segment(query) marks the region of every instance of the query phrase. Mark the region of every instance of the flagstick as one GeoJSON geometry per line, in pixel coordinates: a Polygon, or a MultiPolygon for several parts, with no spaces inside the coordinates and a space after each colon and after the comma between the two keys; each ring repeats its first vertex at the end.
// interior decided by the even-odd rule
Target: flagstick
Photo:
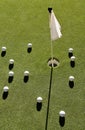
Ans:
{"type": "MultiPolygon", "coordinates": [[[[51,92],[52,82],[53,70],[53,50],[52,39],[51,41],[51,53],[52,63],[50,75],[50,81],[49,88],[48,99],[47,110],[46,119],[45,130],[47,130],[48,126],[48,120],[49,112],[50,102],[51,92]]],[[[52,10],[51,8],[50,12],[52,10]]],[[[51,31],[51,29],[49,30],[51,31]]],[[[50,33],[51,33],[52,32],[50,32],[50,33]]]]}
{"type": "Polygon", "coordinates": [[[52,80],[53,71],[53,67],[51,67],[50,80],[49,88],[48,99],[47,111],[46,118],[45,130],[47,130],[48,126],[48,118],[49,112],[50,100],[51,92],[52,80]]]}
{"type": "Polygon", "coordinates": [[[52,68],[53,66],[53,50],[52,39],[51,42],[51,52],[52,64],[52,68]]]}
{"type": "MultiPolygon", "coordinates": [[[[52,64],[52,68],[53,66],[53,50],[52,39],[51,40],[51,54],[52,64]]],[[[49,14],[49,20],[51,16],[51,14],[52,8],[48,8],[49,14]]],[[[49,21],[50,35],[51,33],[51,29],[50,20],[49,21]]]]}
{"type": "Polygon", "coordinates": [[[51,91],[52,82],[53,70],[53,50],[52,39],[51,41],[51,53],[52,63],[50,76],[50,81],[49,88],[48,99],[47,112],[46,119],[45,130],[47,130],[48,126],[48,121],[49,111],[50,103],[51,91]]]}
{"type": "Polygon", "coordinates": [[[48,10],[50,14],[50,16],[53,16],[51,17],[51,21],[52,23],[50,23],[50,33],[51,33],[51,58],[52,58],[51,74],[50,75],[49,93],[48,93],[48,105],[47,106],[46,124],[45,124],[45,130],[47,130],[47,127],[48,127],[48,115],[49,115],[50,97],[51,97],[52,75],[53,75],[53,67],[54,65],[53,65],[53,46],[52,46],[52,40],[55,40],[61,37],[60,26],[54,14],[52,11],[52,8],[48,8],[48,10]],[[51,33],[51,31],[53,31],[53,34],[51,33]],[[56,29],[58,30],[56,31],[56,29]],[[54,32],[53,29],[54,29],[54,32]],[[51,29],[52,29],[52,30],[51,29]],[[54,34],[54,35],[53,35],[54,34]]]}

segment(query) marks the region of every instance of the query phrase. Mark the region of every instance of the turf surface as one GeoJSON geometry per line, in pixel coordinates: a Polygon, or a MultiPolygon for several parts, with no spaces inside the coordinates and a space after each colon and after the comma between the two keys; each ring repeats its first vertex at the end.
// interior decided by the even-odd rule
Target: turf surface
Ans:
{"type": "Polygon", "coordinates": [[[1,94],[0,103],[0,130],[44,130],[45,128],[48,93],[49,84],[50,78],[50,69],[47,65],[47,61],[50,56],[50,42],[49,19],[49,15],[47,9],[50,6],[52,6],[56,16],[60,23],[62,28],[62,34],[63,34],[62,38],[57,40],[53,42],[53,46],[54,56],[58,58],[60,62],[60,67],[53,69],[53,76],[50,106],[48,125],[48,130],[55,130],[60,129],[59,122],[59,111],[63,109],[66,113],[66,121],[65,126],[61,129],[69,130],[85,130],[85,100],[84,102],[85,96],[85,70],[84,72],[85,66],[85,37],[84,39],[85,31],[84,23],[85,19],[85,7],[84,0],[78,1],[80,0],[62,0],[64,1],[56,0],[49,0],[44,1],[40,0],[18,0],[20,1],[14,0],[1,0],[0,3],[0,48],[5,45],[7,48],[7,52],[5,57],[0,57],[0,96],[1,94]],[[13,69],[14,73],[14,79],[12,83],[8,84],[8,78],[9,68],[8,70],[9,61],[12,57],[15,60],[13,69]],[[74,54],[76,58],[76,64],[75,68],[71,68],[69,62],[71,61],[68,57],[68,50],[71,46],[74,50],[74,54]],[[42,109],[39,113],[36,109],[36,98],[40,95],[43,99],[43,104],[42,109]],[[68,77],[72,74],[75,78],[75,85],[73,89],[69,88],[68,83],[68,77]],[[9,86],[9,94],[6,100],[3,100],[2,97],[3,88],[5,85],[9,86]],[[23,75],[25,70],[29,70],[30,74],[29,82],[25,83],[23,81],[23,75]],[[27,51],[27,45],[30,41],[33,44],[32,53],[28,54],[27,51]]]}

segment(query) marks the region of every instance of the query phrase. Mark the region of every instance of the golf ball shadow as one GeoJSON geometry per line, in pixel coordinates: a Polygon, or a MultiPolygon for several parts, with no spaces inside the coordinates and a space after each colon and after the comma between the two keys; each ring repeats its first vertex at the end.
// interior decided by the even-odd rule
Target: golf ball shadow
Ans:
{"type": "Polygon", "coordinates": [[[63,117],[59,116],[59,123],[62,128],[65,124],[65,117],[63,117]]]}
{"type": "Polygon", "coordinates": [[[28,49],[27,47],[27,52],[30,53],[31,53],[32,49],[30,46],[28,49]]]}
{"type": "Polygon", "coordinates": [[[37,111],[40,111],[42,108],[42,103],[37,102],[36,107],[37,111]]]}
{"type": "Polygon", "coordinates": [[[29,76],[24,76],[24,80],[23,78],[24,83],[27,83],[29,79],[29,76]]]}
{"type": "Polygon", "coordinates": [[[74,81],[69,81],[69,85],[71,89],[72,88],[74,87],[74,81]]]}
{"type": "Polygon", "coordinates": [[[14,64],[9,64],[9,70],[12,70],[14,66],[14,64]]]}
{"type": "Polygon", "coordinates": [[[2,51],[1,53],[1,57],[4,57],[6,55],[6,51],[2,51]]]}
{"type": "Polygon", "coordinates": [[[8,79],[8,83],[12,83],[12,82],[14,78],[13,76],[9,76],[8,79]]]}
{"type": "Polygon", "coordinates": [[[73,55],[74,54],[70,52],[69,54],[68,52],[68,56],[70,59],[73,55]]]}
{"type": "Polygon", "coordinates": [[[8,90],[7,92],[3,92],[2,97],[4,100],[7,99],[8,95],[8,90]]]}
{"type": "Polygon", "coordinates": [[[75,61],[70,61],[70,65],[72,68],[75,67],[75,61]]]}

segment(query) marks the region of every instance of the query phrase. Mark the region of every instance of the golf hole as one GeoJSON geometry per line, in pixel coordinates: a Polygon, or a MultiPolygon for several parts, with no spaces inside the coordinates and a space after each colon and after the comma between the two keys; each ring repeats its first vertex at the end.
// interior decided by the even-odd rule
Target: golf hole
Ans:
{"type": "Polygon", "coordinates": [[[49,67],[53,67],[51,66],[55,67],[59,66],[59,60],[57,58],[53,57],[54,58],[49,58],[47,62],[49,67]]]}

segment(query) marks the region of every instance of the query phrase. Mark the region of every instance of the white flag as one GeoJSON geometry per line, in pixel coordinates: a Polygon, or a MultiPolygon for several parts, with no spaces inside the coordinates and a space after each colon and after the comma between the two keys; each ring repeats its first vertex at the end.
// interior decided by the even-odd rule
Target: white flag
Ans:
{"type": "Polygon", "coordinates": [[[53,11],[53,9],[50,14],[50,28],[51,36],[51,40],[55,40],[59,38],[61,38],[62,34],[61,33],[61,27],[53,11]]]}

